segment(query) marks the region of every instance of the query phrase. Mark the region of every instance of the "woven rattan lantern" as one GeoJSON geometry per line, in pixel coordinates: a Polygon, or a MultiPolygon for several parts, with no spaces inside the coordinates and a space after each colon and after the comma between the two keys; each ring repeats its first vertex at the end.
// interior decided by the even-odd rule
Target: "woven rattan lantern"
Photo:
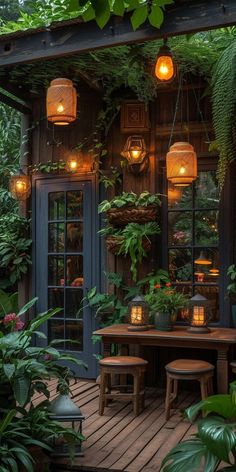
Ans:
{"type": "Polygon", "coordinates": [[[197,177],[197,156],[192,145],[187,142],[176,142],[171,146],[166,158],[167,164],[167,178],[170,182],[176,186],[187,186],[191,184],[197,177]]]}
{"type": "Polygon", "coordinates": [[[67,125],[76,120],[77,112],[77,97],[76,90],[71,80],[64,78],[59,78],[52,81],[48,89],[47,94],[47,116],[48,120],[56,125],[67,125]]]}
{"type": "Polygon", "coordinates": [[[129,325],[128,330],[133,331],[139,331],[148,330],[149,328],[149,309],[147,304],[142,296],[137,296],[129,303],[128,307],[129,309],[129,325]]]}
{"type": "Polygon", "coordinates": [[[172,54],[170,48],[165,44],[160,48],[156,61],[155,70],[155,74],[158,80],[165,83],[171,82],[174,78],[176,74],[176,66],[173,60],[172,54]]]}
{"type": "Polygon", "coordinates": [[[29,176],[27,176],[20,168],[19,171],[10,178],[9,185],[9,190],[12,195],[15,199],[19,201],[23,201],[27,199],[29,196],[31,192],[31,184],[29,176]]]}

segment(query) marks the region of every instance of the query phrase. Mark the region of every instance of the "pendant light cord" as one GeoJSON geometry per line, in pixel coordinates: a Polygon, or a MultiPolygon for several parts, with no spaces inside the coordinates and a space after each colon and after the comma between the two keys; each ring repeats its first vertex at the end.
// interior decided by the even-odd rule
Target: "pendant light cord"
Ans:
{"type": "MultiPolygon", "coordinates": [[[[198,112],[204,129],[207,141],[208,144],[210,141],[210,139],[208,131],[203,115],[202,111],[200,107],[200,99],[197,97],[196,92],[194,87],[192,88],[196,103],[198,112]]],[[[192,83],[192,79],[190,75],[191,85],[192,83]]],[[[200,87],[199,89],[199,94],[200,92],[200,87]]]]}
{"type": "Polygon", "coordinates": [[[174,114],[173,121],[172,125],[171,132],[168,145],[168,151],[169,149],[172,141],[173,135],[174,130],[177,116],[178,108],[179,108],[180,96],[182,88],[183,80],[183,74],[181,71],[180,77],[178,90],[176,102],[174,114]]]}

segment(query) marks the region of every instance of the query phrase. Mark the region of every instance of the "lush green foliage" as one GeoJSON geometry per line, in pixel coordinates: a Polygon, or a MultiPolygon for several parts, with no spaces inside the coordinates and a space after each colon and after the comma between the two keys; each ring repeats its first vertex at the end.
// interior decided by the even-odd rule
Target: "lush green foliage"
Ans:
{"type": "Polygon", "coordinates": [[[83,21],[95,20],[99,27],[103,28],[109,20],[111,15],[123,16],[127,12],[132,12],[131,19],[131,23],[135,31],[140,26],[147,20],[152,26],[159,28],[164,20],[164,10],[166,5],[172,4],[174,0],[152,0],[150,1],[144,0],[56,0],[35,0],[30,2],[30,10],[28,13],[23,5],[20,11],[20,15],[17,21],[10,21],[3,23],[0,30],[2,34],[12,32],[19,30],[26,30],[30,28],[36,28],[44,26],[49,26],[52,22],[67,20],[74,18],[79,18],[83,21]]]}
{"type": "Polygon", "coordinates": [[[124,192],[120,195],[116,196],[111,200],[105,200],[101,202],[98,208],[98,212],[101,213],[105,212],[113,208],[122,208],[132,206],[141,206],[146,207],[149,205],[156,205],[160,206],[161,203],[159,194],[152,194],[146,191],[138,195],[133,192],[124,192]]]}
{"type": "Polygon", "coordinates": [[[229,276],[230,282],[227,287],[227,291],[228,295],[232,295],[236,294],[236,268],[234,263],[233,265],[229,266],[227,272],[227,273],[228,278],[229,276]]]}
{"type": "Polygon", "coordinates": [[[185,295],[173,288],[170,283],[167,283],[165,287],[161,287],[160,285],[156,285],[155,290],[145,296],[145,300],[148,304],[152,313],[158,312],[163,313],[168,313],[173,314],[186,306],[188,299],[185,295]]]}
{"type": "Polygon", "coordinates": [[[236,403],[235,398],[236,386],[234,382],[231,386],[230,394],[211,396],[186,410],[186,416],[190,421],[194,421],[199,412],[204,412],[207,416],[199,420],[197,424],[198,430],[196,435],[191,439],[181,442],[169,452],[163,462],[162,467],[163,472],[185,472],[202,470],[205,472],[216,472],[221,461],[223,461],[230,465],[234,465],[231,470],[235,470],[236,462],[236,403]]]}

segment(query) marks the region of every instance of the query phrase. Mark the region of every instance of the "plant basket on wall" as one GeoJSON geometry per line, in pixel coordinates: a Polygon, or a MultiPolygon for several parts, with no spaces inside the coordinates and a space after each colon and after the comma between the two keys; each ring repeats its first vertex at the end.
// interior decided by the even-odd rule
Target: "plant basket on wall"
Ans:
{"type": "MultiPolygon", "coordinates": [[[[120,247],[121,242],[122,240],[122,236],[107,236],[106,241],[107,248],[112,254],[117,255],[118,255],[120,247]]],[[[143,237],[142,244],[145,251],[145,252],[149,252],[151,249],[151,241],[143,237]]],[[[119,254],[122,255],[124,254],[119,254]]]]}
{"type": "Polygon", "coordinates": [[[113,208],[107,211],[107,216],[109,223],[118,226],[124,226],[130,223],[137,223],[142,224],[153,221],[156,221],[157,217],[157,205],[151,205],[146,207],[140,206],[141,207],[134,206],[119,208],[113,208]]]}

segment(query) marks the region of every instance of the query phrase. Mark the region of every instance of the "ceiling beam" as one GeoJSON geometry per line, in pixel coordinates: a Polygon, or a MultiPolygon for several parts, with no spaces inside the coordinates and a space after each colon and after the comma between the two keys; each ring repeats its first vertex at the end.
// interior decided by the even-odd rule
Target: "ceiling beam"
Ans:
{"type": "Polygon", "coordinates": [[[24,101],[19,97],[15,95],[13,95],[13,93],[6,90],[0,85],[0,101],[11,107],[24,114],[30,114],[32,110],[31,109],[29,105],[29,104],[24,101]]]}
{"type": "Polygon", "coordinates": [[[199,31],[233,25],[236,24],[236,0],[177,0],[175,4],[168,7],[165,16],[165,21],[160,29],[152,28],[149,24],[145,24],[136,31],[133,31],[130,23],[130,19],[127,15],[123,18],[113,17],[101,31],[94,21],[86,23],[76,22],[73,24],[59,26],[43,31],[30,31],[23,34],[18,33],[5,37],[0,35],[0,65],[1,67],[61,57],[83,53],[92,50],[108,47],[112,47],[124,44],[137,43],[153,40],[167,36],[171,36],[194,33],[199,31]]]}

